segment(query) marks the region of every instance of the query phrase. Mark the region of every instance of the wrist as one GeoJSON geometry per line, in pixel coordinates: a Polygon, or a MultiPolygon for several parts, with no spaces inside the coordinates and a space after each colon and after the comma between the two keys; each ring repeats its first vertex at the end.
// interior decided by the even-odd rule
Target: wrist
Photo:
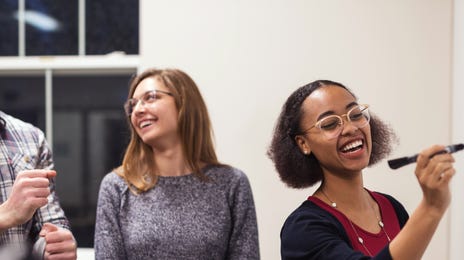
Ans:
{"type": "Polygon", "coordinates": [[[14,219],[13,221],[13,216],[11,216],[11,211],[7,209],[7,207],[4,202],[3,204],[0,205],[0,233],[2,233],[6,230],[14,226],[15,226],[14,219]]]}
{"type": "Polygon", "coordinates": [[[427,216],[434,219],[441,219],[445,213],[447,209],[447,206],[430,204],[428,203],[424,200],[422,200],[418,209],[422,209],[424,216],[427,216]]]}

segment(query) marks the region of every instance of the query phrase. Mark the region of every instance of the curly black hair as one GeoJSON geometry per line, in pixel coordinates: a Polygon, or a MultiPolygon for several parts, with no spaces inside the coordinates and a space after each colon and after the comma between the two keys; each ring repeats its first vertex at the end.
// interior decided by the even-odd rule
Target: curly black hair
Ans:
{"type": "MultiPolygon", "coordinates": [[[[299,88],[289,96],[283,107],[275,127],[271,144],[267,152],[268,157],[272,160],[279,175],[281,180],[290,187],[295,188],[303,188],[310,187],[323,179],[322,169],[317,159],[313,154],[307,155],[303,154],[300,149],[295,140],[296,136],[303,133],[300,128],[300,124],[303,113],[302,108],[302,104],[307,97],[313,92],[319,88],[325,86],[337,86],[345,89],[356,98],[352,91],[340,83],[328,80],[317,80],[299,88]]],[[[387,124],[383,122],[376,116],[371,113],[371,119],[369,123],[371,128],[372,144],[372,149],[369,162],[369,167],[380,161],[390,154],[392,147],[392,143],[397,140],[394,132],[387,124]]]]}

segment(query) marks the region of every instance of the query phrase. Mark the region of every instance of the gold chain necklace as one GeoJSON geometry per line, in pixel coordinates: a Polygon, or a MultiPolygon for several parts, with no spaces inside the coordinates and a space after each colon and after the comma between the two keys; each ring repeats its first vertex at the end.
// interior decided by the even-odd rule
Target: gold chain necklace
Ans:
{"type": "MultiPolygon", "coordinates": [[[[373,256],[369,249],[366,246],[363,239],[358,233],[352,222],[350,218],[347,217],[348,220],[356,236],[358,241],[363,247],[370,256],[373,256]]],[[[389,236],[384,227],[384,224],[381,218],[377,216],[377,215],[373,206],[371,203],[369,203],[371,208],[373,211],[376,218],[378,222],[377,222],[379,226],[386,236],[389,243],[391,240],[389,236]]],[[[331,207],[333,208],[337,208],[337,203],[331,200],[321,187],[320,192],[321,190],[321,192],[327,200],[331,203],[331,207]]]]}

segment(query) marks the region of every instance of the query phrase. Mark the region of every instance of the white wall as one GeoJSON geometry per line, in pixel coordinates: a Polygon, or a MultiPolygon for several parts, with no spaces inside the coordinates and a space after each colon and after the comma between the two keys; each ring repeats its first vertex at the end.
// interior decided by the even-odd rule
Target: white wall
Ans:
{"type": "MultiPolygon", "coordinates": [[[[392,157],[413,154],[434,143],[450,144],[451,140],[451,92],[452,0],[396,0],[391,1],[359,0],[344,1],[326,0],[239,0],[229,1],[207,0],[188,1],[176,0],[165,1],[141,0],[141,67],[177,67],[191,75],[200,87],[210,110],[216,135],[218,154],[221,160],[242,169],[248,174],[253,189],[257,210],[262,260],[279,259],[279,233],[284,219],[315,189],[293,190],[285,187],[278,177],[271,162],[265,155],[279,111],[288,95],[301,85],[320,78],[335,80],[345,84],[357,93],[361,101],[370,104],[373,112],[382,117],[396,129],[400,142],[392,157]]],[[[413,174],[414,165],[393,172],[383,162],[365,172],[366,187],[391,194],[401,201],[411,214],[422,195],[413,174]]],[[[423,259],[449,259],[449,216],[442,222],[423,259]]]]}
{"type": "MultiPolygon", "coordinates": [[[[452,100],[453,106],[452,114],[453,124],[453,131],[452,138],[454,143],[460,143],[464,142],[464,119],[463,115],[464,107],[464,76],[462,72],[464,71],[464,0],[454,0],[454,36],[453,51],[453,96],[452,100]]],[[[456,260],[464,259],[464,252],[461,247],[464,243],[464,190],[460,187],[464,182],[464,153],[455,154],[456,164],[456,168],[459,169],[453,181],[453,198],[450,213],[451,211],[450,247],[450,251],[451,259],[456,260]]]]}

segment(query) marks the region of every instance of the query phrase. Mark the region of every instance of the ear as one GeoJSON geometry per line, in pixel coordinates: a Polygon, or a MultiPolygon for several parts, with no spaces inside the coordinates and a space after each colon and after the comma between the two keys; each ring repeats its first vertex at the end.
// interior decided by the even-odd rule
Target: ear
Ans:
{"type": "Polygon", "coordinates": [[[301,151],[304,155],[309,155],[311,154],[311,150],[309,146],[305,137],[300,135],[296,135],[298,136],[295,136],[295,140],[301,151]]]}

